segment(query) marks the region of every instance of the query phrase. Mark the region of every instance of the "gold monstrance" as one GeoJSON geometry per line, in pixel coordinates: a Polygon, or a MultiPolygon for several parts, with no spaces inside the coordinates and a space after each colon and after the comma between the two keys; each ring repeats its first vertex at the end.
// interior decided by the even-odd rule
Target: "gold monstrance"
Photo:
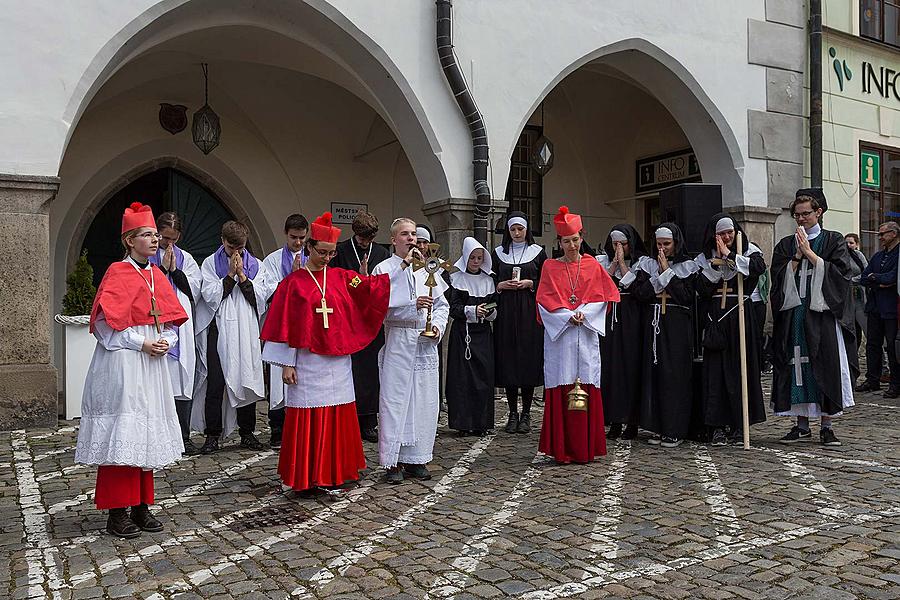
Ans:
{"type": "MultiPolygon", "coordinates": [[[[424,260],[414,259],[412,265],[414,271],[424,268],[428,276],[424,284],[429,288],[429,298],[433,298],[433,289],[437,286],[436,275],[442,268],[449,274],[453,273],[460,270],[444,259],[439,257],[440,245],[436,243],[429,243],[424,256],[424,260]]],[[[432,338],[437,337],[433,330],[432,321],[432,307],[429,305],[425,329],[420,335],[425,337],[432,338]]]]}

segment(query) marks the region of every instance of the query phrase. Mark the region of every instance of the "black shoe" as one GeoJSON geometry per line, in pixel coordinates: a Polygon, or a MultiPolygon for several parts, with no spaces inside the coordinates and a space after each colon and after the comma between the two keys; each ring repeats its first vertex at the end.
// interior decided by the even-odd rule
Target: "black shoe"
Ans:
{"type": "Polygon", "coordinates": [[[679,446],[683,443],[682,439],[666,436],[662,436],[660,446],[666,448],[674,448],[679,446]]]}
{"type": "Polygon", "coordinates": [[[420,480],[431,480],[431,475],[425,464],[406,464],[404,467],[405,475],[412,478],[420,480]]]}
{"type": "Polygon", "coordinates": [[[866,381],[854,390],[861,393],[879,391],[880,389],[880,382],[874,382],[866,381]]]}
{"type": "Polygon", "coordinates": [[[623,429],[622,424],[618,423],[613,423],[610,427],[606,435],[606,439],[613,440],[618,438],[622,435],[623,429]]]}
{"type": "Polygon", "coordinates": [[[627,425],[621,437],[622,439],[627,440],[633,440],[637,437],[639,429],[638,425],[627,425]]]}
{"type": "Polygon", "coordinates": [[[253,450],[261,450],[265,449],[265,445],[260,442],[252,432],[247,434],[241,434],[240,447],[243,448],[253,450]]]}
{"type": "Polygon", "coordinates": [[[713,446],[725,446],[729,443],[724,429],[722,428],[715,428],[715,429],[712,435],[711,444],[713,446]]]}
{"type": "Polygon", "coordinates": [[[889,387],[887,391],[883,395],[884,398],[889,399],[893,399],[900,398],[900,388],[893,387],[889,387]]]}
{"type": "Polygon", "coordinates": [[[394,485],[399,484],[403,482],[404,478],[403,472],[399,466],[395,466],[387,470],[386,477],[386,482],[394,485]]]}
{"type": "Polygon", "coordinates": [[[788,433],[779,440],[780,443],[787,444],[795,443],[803,439],[811,439],[811,431],[802,429],[798,426],[794,426],[788,433]]]}
{"type": "Polygon", "coordinates": [[[726,433],[728,440],[728,444],[743,444],[743,428],[739,429],[729,429],[726,433]]]}
{"type": "Polygon", "coordinates": [[[282,445],[282,432],[280,431],[273,430],[270,435],[269,446],[273,449],[280,449],[282,445]]]}
{"type": "Polygon", "coordinates": [[[363,440],[374,443],[378,441],[378,434],[376,428],[364,428],[361,432],[361,436],[363,440]]]}
{"type": "Polygon", "coordinates": [[[108,519],[106,530],[110,535],[126,539],[138,538],[141,534],[141,528],[130,519],[125,508],[117,508],[115,509],[110,509],[108,519]]]}
{"type": "Polygon", "coordinates": [[[505,427],[505,432],[511,434],[517,432],[518,428],[519,420],[519,416],[517,412],[513,412],[509,414],[507,423],[505,427]]]}
{"type": "Polygon", "coordinates": [[[143,531],[152,532],[159,532],[163,530],[163,526],[161,522],[151,515],[147,504],[141,504],[136,506],[131,507],[130,520],[143,531]]]}
{"type": "Polygon", "coordinates": [[[204,455],[215,453],[219,450],[219,436],[207,436],[206,440],[200,450],[200,453],[204,455]]]}
{"type": "Polygon", "coordinates": [[[828,446],[841,446],[842,444],[840,440],[836,437],[833,431],[830,427],[820,429],[820,441],[823,445],[828,446]]]}
{"type": "Polygon", "coordinates": [[[525,413],[523,412],[520,417],[516,430],[518,433],[522,433],[526,434],[531,431],[531,424],[530,413],[525,413]]]}
{"type": "Polygon", "coordinates": [[[196,446],[190,439],[186,439],[182,441],[184,446],[183,456],[193,456],[197,455],[201,453],[201,449],[196,446]]]}

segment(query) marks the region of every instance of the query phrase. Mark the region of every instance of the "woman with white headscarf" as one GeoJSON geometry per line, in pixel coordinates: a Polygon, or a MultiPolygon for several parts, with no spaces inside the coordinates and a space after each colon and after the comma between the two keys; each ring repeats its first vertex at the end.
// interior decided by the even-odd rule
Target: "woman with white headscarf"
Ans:
{"type": "Polygon", "coordinates": [[[535,243],[524,213],[513,210],[508,216],[501,245],[495,248],[491,256],[498,296],[498,314],[494,333],[496,364],[496,386],[505,388],[510,415],[505,428],[506,433],[529,433],[531,426],[530,410],[535,388],[543,385],[543,328],[536,318],[537,310],[536,296],[542,267],[547,257],[543,247],[535,243]],[[521,391],[522,409],[518,412],[518,396],[521,391]]]}
{"type": "Polygon", "coordinates": [[[495,285],[492,276],[492,259],[483,246],[471,236],[464,239],[462,255],[455,265],[458,270],[449,276],[450,289],[446,293],[450,306],[451,325],[449,335],[446,390],[449,427],[458,431],[460,435],[485,435],[494,425],[494,352],[491,322],[497,318],[495,285]]]}

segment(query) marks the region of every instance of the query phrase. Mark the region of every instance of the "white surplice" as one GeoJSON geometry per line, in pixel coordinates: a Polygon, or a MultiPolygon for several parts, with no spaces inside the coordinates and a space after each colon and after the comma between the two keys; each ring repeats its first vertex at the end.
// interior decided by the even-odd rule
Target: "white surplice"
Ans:
{"type": "MultiPolygon", "coordinates": [[[[175,293],[181,305],[188,316],[188,320],[178,328],[179,346],[179,355],[176,361],[172,356],[167,356],[167,363],[172,381],[174,394],[176,400],[188,401],[192,399],[195,385],[195,379],[197,364],[196,356],[195,321],[194,309],[191,300],[184,292],[176,288],[175,293]]],[[[182,271],[186,277],[195,303],[199,301],[201,297],[202,278],[199,266],[191,255],[182,249],[183,257],[182,271]]]]}
{"type": "Polygon", "coordinates": [[[592,302],[581,305],[575,309],[560,308],[551,312],[538,304],[538,308],[544,327],[544,384],[547,389],[573,384],[579,377],[582,383],[601,388],[601,363],[599,351],[599,336],[605,335],[607,302],[592,302]],[[584,314],[585,320],[582,325],[573,325],[570,320],[577,310],[584,314]]]}
{"type": "Polygon", "coordinates": [[[75,457],[75,463],[98,465],[126,465],[149,470],[161,468],[178,460],[184,449],[174,402],[174,394],[165,356],[153,357],[141,351],[145,338],[157,339],[164,338],[172,348],[178,341],[177,330],[168,326],[159,335],[154,325],[136,325],[118,332],[110,327],[101,310],[94,325],[97,342],[85,382],[75,457]]]}
{"type": "MultiPolygon", "coordinates": [[[[285,248],[280,248],[266,256],[262,263],[259,274],[254,282],[254,287],[259,286],[258,296],[264,298],[261,323],[265,321],[265,314],[268,308],[268,301],[274,294],[279,284],[284,278],[282,267],[282,259],[285,248]]],[[[269,391],[270,409],[275,410],[285,406],[285,395],[287,387],[282,380],[282,368],[276,363],[270,363],[270,387],[269,391]]],[[[296,253],[292,253],[292,262],[302,249],[296,253]]]]}
{"type": "MultiPolygon", "coordinates": [[[[196,303],[196,323],[198,362],[194,397],[202,401],[192,403],[191,428],[201,432],[206,430],[205,403],[208,370],[207,361],[208,329],[214,318],[219,332],[217,348],[225,380],[225,393],[223,397],[223,437],[228,437],[237,427],[236,409],[253,404],[265,398],[265,388],[261,355],[259,313],[247,302],[237,282],[228,297],[223,300],[223,283],[215,269],[215,253],[203,261],[201,272],[203,279],[200,301],[196,303]]],[[[257,307],[265,306],[265,300],[254,283],[257,307]]]]}
{"type": "Polygon", "coordinates": [[[424,285],[427,275],[423,269],[414,273],[411,267],[403,269],[403,260],[395,254],[375,267],[373,274],[389,273],[391,280],[389,308],[385,322],[385,345],[379,353],[379,370],[381,385],[379,409],[379,457],[381,466],[394,468],[398,463],[425,464],[432,460],[439,408],[439,379],[437,346],[445,330],[449,314],[449,305],[443,294],[448,287],[441,277],[437,277],[438,287],[434,288],[434,301],[432,324],[440,330],[437,338],[428,338],[418,335],[424,330],[428,310],[416,308],[416,297],[428,295],[428,287],[424,285]]]}
{"type": "MultiPolygon", "coordinates": [[[[337,356],[316,354],[306,349],[291,348],[288,344],[279,342],[265,342],[261,358],[273,367],[293,366],[296,370],[297,381],[295,385],[286,385],[279,379],[279,383],[285,386],[284,406],[292,408],[316,408],[341,405],[355,402],[355,392],[352,375],[352,363],[350,355],[337,356]]],[[[279,368],[279,378],[282,370],[279,368]]]]}

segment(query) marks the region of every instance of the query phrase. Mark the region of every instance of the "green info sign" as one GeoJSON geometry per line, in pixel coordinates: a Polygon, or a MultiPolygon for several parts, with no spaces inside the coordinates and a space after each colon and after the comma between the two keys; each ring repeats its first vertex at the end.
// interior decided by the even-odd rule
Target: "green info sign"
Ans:
{"type": "Polygon", "coordinates": [[[860,183],[862,186],[875,187],[880,187],[880,155],[877,153],[862,151],[860,153],[860,183]]]}

